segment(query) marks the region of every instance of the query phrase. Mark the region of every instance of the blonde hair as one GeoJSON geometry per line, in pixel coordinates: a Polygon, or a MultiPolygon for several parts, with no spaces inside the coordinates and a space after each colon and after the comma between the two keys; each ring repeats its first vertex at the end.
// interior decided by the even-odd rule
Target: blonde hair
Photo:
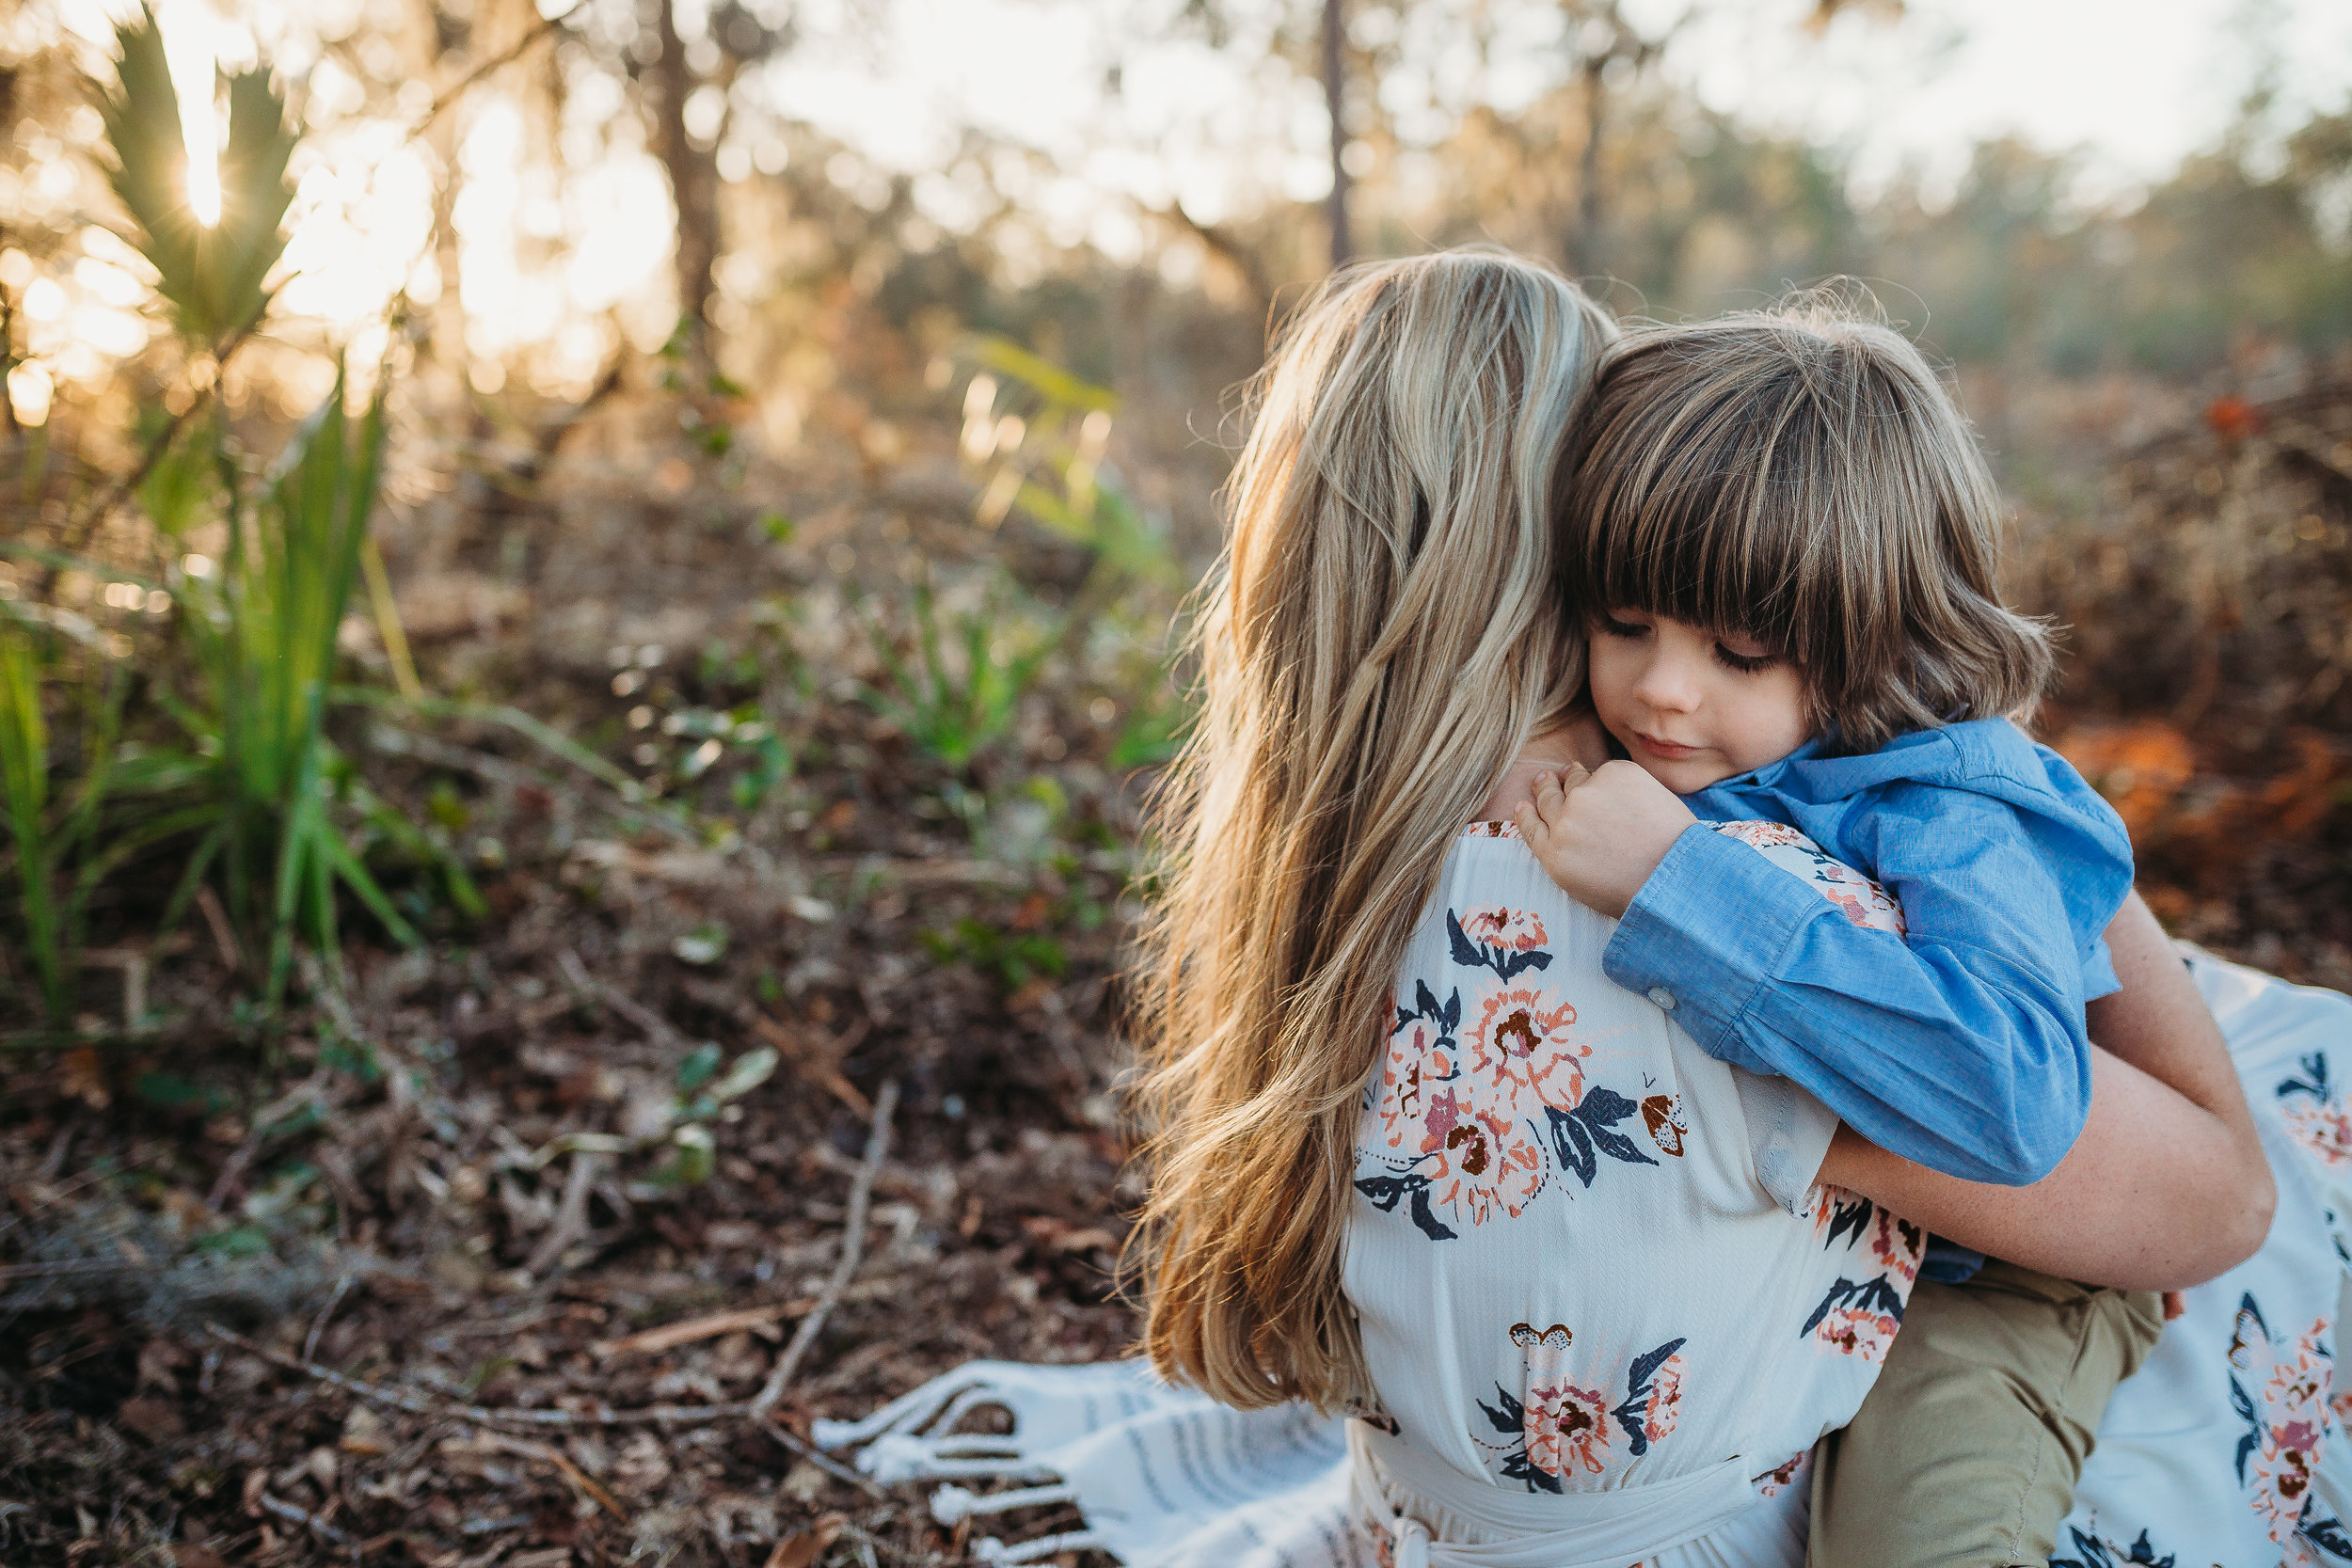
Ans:
{"type": "Polygon", "coordinates": [[[1144,1347],[1160,1371],[1244,1409],[1301,1398],[1328,1410],[1370,1392],[1356,1322],[1341,1288],[1341,1260],[1357,1121],[1388,1022],[1396,969],[1450,845],[1528,737],[1565,715],[1582,683],[1582,640],[1561,615],[1553,583],[1551,498],[1564,439],[1613,325],[1570,283],[1546,269],[1492,250],[1455,250],[1339,274],[1299,311],[1257,386],[1256,419],[1227,490],[1231,536],[1196,626],[1204,709],[1159,802],[1164,881],[1138,988],[1151,1184],[1129,1257],[1147,1291],[1144,1347]]]}
{"type": "Polygon", "coordinates": [[[1754,637],[1791,661],[1804,675],[1816,726],[1836,752],[1867,752],[1903,733],[1980,716],[2028,717],[2053,671],[2048,627],[2005,608],[1997,585],[2003,515],[1996,490],[1963,415],[1918,348],[1868,311],[1868,295],[1836,288],[1799,294],[1773,309],[1630,333],[1605,363],[1577,431],[1561,506],[1563,587],[1580,624],[1609,610],[1636,610],[1754,637]]]}

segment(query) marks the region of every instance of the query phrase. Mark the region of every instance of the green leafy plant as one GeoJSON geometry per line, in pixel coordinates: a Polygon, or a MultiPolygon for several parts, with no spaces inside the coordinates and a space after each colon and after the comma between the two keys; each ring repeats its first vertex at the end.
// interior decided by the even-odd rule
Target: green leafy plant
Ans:
{"type": "Polygon", "coordinates": [[[1123,585],[1173,585],[1181,575],[1164,529],[1148,516],[1121,483],[1105,452],[1120,403],[1116,395],[1000,337],[974,338],[966,352],[978,367],[966,388],[961,452],[985,472],[977,520],[992,530],[1016,509],[1055,533],[1095,553],[1094,566],[1080,595],[1081,605],[1105,601],[1123,585]]]}
{"type": "MultiPolygon", "coordinates": [[[[98,804],[104,793],[104,762],[110,748],[97,744],[98,767],[85,776],[76,799],[56,811],[51,800],[51,737],[43,707],[40,655],[32,639],[11,615],[0,620],[0,804],[5,804],[19,898],[21,950],[31,970],[42,1009],[55,1023],[71,1022],[86,900],[103,862],[87,852],[98,804]],[[61,877],[80,859],[79,874],[61,877]]],[[[108,701],[102,710],[108,720],[120,709],[119,702],[108,701]]]]}
{"type": "Polygon", "coordinates": [[[271,86],[266,68],[227,76],[228,138],[218,159],[219,212],[208,225],[189,202],[180,105],[154,12],[143,4],[137,16],[117,26],[117,79],[100,89],[100,109],[111,159],[107,172],[113,189],[136,228],[137,246],[158,275],[157,291],[173,309],[177,326],[192,343],[216,355],[257,323],[268,301],[267,277],[285,247],[280,225],[292,197],[285,171],[298,138],[287,126],[283,101],[271,86]]]}
{"type": "Polygon", "coordinates": [[[75,757],[56,756],[43,689],[52,638],[8,610],[0,613],[0,813],[6,816],[8,880],[14,882],[17,949],[31,971],[40,1010],[58,1028],[72,1023],[91,896],[106,875],[162,838],[187,829],[183,812],[115,817],[106,811],[123,775],[139,767],[119,743],[128,676],[120,664],[88,649],[97,673],[59,683],[80,698],[75,757]],[[56,782],[74,781],[61,792],[56,782]]]}
{"type": "MultiPolygon", "coordinates": [[[[254,472],[217,417],[151,422],[135,496],[159,532],[173,540],[217,522],[228,537],[220,562],[175,572],[171,584],[188,679],[157,691],[187,744],[144,756],[122,775],[123,789],[177,805],[168,821],[195,836],[186,865],[164,916],[168,928],[207,877],[216,878],[245,954],[273,1011],[291,975],[297,936],[332,960],[338,950],[338,891],[354,896],[396,942],[414,942],[417,934],[363,862],[370,849],[432,867],[459,909],[479,913],[481,902],[455,859],[433,833],[373,796],[323,728],[339,661],[337,637],[365,560],[383,462],[389,371],[356,417],[342,365],[329,392],[266,468],[254,472]]],[[[225,78],[229,133],[219,159],[219,211],[195,211],[176,94],[151,8],[117,27],[118,71],[100,92],[110,180],[190,356],[224,357],[262,318],[285,240],[281,226],[292,195],[285,174],[298,136],[264,68],[225,78]]]]}
{"type": "Polygon", "coordinates": [[[927,576],[917,578],[911,595],[913,661],[901,656],[896,638],[870,616],[866,625],[885,680],[867,690],[871,705],[925,751],[949,767],[960,768],[1010,730],[1022,699],[1034,685],[1058,638],[1036,634],[1008,611],[1001,595],[992,595],[979,609],[951,614],[939,608],[927,576]]]}
{"type": "MultiPolygon", "coordinates": [[[[382,385],[356,422],[345,412],[345,383],[342,374],[250,496],[225,447],[218,447],[229,545],[214,578],[183,581],[195,608],[180,622],[195,651],[202,695],[180,715],[194,742],[208,817],[183,882],[182,897],[217,865],[231,919],[262,957],[267,999],[275,1005],[290,973],[297,931],[331,958],[338,950],[336,888],[348,889],[397,942],[414,942],[416,934],[352,848],[331,808],[339,804],[413,854],[447,861],[420,831],[357,786],[322,730],[322,717],[338,660],[336,637],[352,594],[379,483],[385,432],[382,385]]],[[[471,888],[450,863],[461,902],[473,902],[471,888]]]]}
{"type": "Polygon", "coordinates": [[[932,958],[941,963],[965,963],[990,976],[1007,992],[1017,990],[1040,975],[1058,977],[1067,970],[1067,953],[1057,939],[1039,931],[1010,931],[968,916],[958,919],[948,930],[920,932],[920,939],[932,958]]]}

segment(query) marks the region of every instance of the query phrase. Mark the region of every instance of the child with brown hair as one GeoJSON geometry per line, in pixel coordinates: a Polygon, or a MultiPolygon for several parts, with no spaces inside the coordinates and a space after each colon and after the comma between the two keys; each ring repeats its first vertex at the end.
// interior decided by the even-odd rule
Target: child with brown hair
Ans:
{"type": "MultiPolygon", "coordinates": [[[[1718,1060],[1799,1084],[1880,1148],[1965,1180],[2025,1185],[2050,1172],[2082,1130],[2089,1106],[2089,1037],[2119,983],[2102,934],[2132,891],[2132,850],[2122,822],[2065,761],[2021,732],[2053,668],[2047,628],[2003,607],[1995,581],[2001,518],[1995,489],[1963,416],[1919,351],[1898,332],[1819,293],[1775,310],[1632,334],[1605,366],[1574,440],[1559,508],[1565,594],[1590,634],[1589,698],[1624,758],[1543,783],[1518,816],[1525,839],[1564,891],[1621,923],[1603,958],[1609,977],[1663,1007],[1718,1060]],[[1790,841],[1878,879],[1900,904],[1899,934],[1853,923],[1708,821],[1784,823],[1790,841]]],[[[2079,1285],[1936,1242],[1882,1378],[1851,1426],[1824,1439],[1813,1478],[1812,1563],[2008,1565],[2046,1561],[2108,1395],[2152,1349],[2163,1323],[2155,1296],[2079,1285]]]]}

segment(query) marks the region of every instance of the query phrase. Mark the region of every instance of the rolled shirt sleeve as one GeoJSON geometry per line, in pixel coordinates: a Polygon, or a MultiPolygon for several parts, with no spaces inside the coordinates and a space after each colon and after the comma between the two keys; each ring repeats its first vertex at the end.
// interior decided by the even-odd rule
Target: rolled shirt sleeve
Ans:
{"type": "Polygon", "coordinates": [[[1697,825],[1682,834],[1629,906],[1603,958],[1611,979],[1663,1006],[1709,1054],[1748,1071],[1787,1076],[1880,1148],[1959,1179],[2014,1185],[2039,1180],[2071,1148],[2087,1116],[2090,1077],[2082,1018],[2085,968],[2057,886],[2002,801],[1965,793],[1896,784],[1867,816],[1876,840],[1871,869],[1903,904],[1910,938],[1857,927],[1814,889],[1737,841],[1697,825]]]}

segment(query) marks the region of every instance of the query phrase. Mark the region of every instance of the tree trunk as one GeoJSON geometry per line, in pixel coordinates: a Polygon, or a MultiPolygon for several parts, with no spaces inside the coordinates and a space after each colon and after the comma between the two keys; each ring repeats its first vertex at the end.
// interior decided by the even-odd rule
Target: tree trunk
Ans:
{"type": "Polygon", "coordinates": [[[1576,228],[1566,250],[1570,275],[1580,277],[1595,275],[1600,269],[1600,226],[1603,218],[1601,152],[1606,121],[1606,87],[1603,77],[1609,56],[1587,58],[1581,68],[1585,115],[1585,136],[1580,158],[1576,228]]]}
{"type": "Polygon", "coordinates": [[[1325,0],[1323,28],[1323,77],[1330,127],[1331,188],[1327,202],[1331,266],[1335,269],[1345,265],[1353,257],[1348,211],[1349,183],[1343,157],[1347,137],[1343,118],[1344,78],[1343,0],[1325,0]]]}
{"type": "Polygon", "coordinates": [[[707,309],[718,246],[715,160],[692,146],[686,130],[683,108],[694,84],[675,22],[675,0],[658,0],[659,57],[652,68],[657,151],[667,174],[676,211],[675,265],[679,309],[691,341],[690,351],[701,361],[707,355],[707,309]]]}

